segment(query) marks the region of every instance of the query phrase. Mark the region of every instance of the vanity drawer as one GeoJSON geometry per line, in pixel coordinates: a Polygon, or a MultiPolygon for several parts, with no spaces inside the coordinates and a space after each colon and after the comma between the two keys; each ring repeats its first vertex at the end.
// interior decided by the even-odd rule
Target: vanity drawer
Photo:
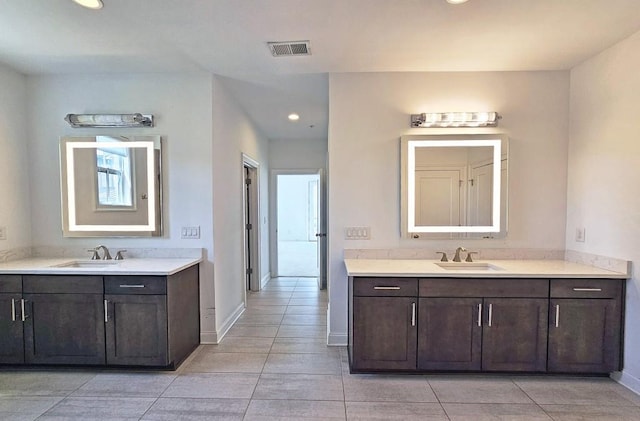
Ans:
{"type": "Polygon", "coordinates": [[[162,295],[166,294],[166,277],[162,276],[105,276],[105,282],[104,289],[105,294],[122,294],[126,295],[130,294],[141,295],[162,295]]]}
{"type": "Polygon", "coordinates": [[[419,292],[419,297],[497,297],[526,298],[530,297],[537,298],[548,298],[549,290],[549,282],[545,279],[519,279],[449,278],[428,278],[424,279],[420,279],[419,292]]]}
{"type": "Polygon", "coordinates": [[[22,293],[22,279],[21,275],[0,275],[0,293],[22,293]]]}
{"type": "Polygon", "coordinates": [[[417,296],[418,288],[418,280],[414,278],[373,277],[357,277],[353,279],[353,296],[417,296]]]}
{"type": "Polygon", "coordinates": [[[624,280],[614,279],[552,279],[550,294],[551,298],[620,298],[624,280]]]}
{"type": "Polygon", "coordinates": [[[23,293],[55,294],[60,293],[65,294],[103,294],[103,276],[64,275],[25,275],[23,278],[23,293]]]}

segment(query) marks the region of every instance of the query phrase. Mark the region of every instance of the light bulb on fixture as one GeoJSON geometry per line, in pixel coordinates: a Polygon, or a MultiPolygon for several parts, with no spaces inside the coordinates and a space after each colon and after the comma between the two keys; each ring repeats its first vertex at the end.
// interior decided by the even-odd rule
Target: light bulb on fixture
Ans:
{"type": "Polygon", "coordinates": [[[300,116],[299,115],[295,113],[292,113],[288,115],[288,119],[292,121],[296,121],[299,120],[300,116]]]}
{"type": "Polygon", "coordinates": [[[446,0],[447,3],[455,5],[465,3],[469,0],[446,0]]]}
{"type": "Polygon", "coordinates": [[[76,3],[86,8],[97,10],[103,8],[103,5],[102,0],[72,0],[76,3]]]}

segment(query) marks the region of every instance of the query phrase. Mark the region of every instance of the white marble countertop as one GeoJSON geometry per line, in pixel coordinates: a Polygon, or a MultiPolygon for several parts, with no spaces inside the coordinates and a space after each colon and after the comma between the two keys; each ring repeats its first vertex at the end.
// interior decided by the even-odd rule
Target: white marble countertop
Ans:
{"type": "Polygon", "coordinates": [[[610,271],[591,266],[562,260],[480,260],[465,267],[465,262],[457,263],[460,267],[453,270],[443,268],[437,265],[440,261],[434,260],[373,259],[344,259],[348,276],[375,276],[416,277],[446,277],[459,278],[463,277],[502,278],[596,278],[625,279],[630,277],[628,273],[610,271]],[[481,269],[477,266],[487,264],[493,266],[492,270],[481,269]],[[465,269],[472,265],[476,265],[476,268],[465,269]]]}
{"type": "Polygon", "coordinates": [[[55,275],[171,275],[198,263],[203,259],[185,258],[133,258],[121,260],[89,260],[85,258],[30,258],[0,263],[0,274],[30,274],[55,275]],[[76,267],[64,266],[76,262],[82,267],[76,267]]]}

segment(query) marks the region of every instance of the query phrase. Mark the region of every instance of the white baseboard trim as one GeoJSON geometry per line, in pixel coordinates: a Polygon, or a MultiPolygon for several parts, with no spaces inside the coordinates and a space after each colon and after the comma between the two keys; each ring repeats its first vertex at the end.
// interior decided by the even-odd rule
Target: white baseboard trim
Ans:
{"type": "Polygon", "coordinates": [[[267,272],[262,278],[260,282],[260,289],[264,288],[271,278],[271,273],[269,272],[267,272]]]}
{"type": "Polygon", "coordinates": [[[344,333],[328,333],[327,341],[327,345],[330,346],[347,346],[348,344],[348,335],[344,333]]]}
{"type": "Polygon", "coordinates": [[[622,372],[616,372],[611,374],[611,378],[632,391],[633,392],[640,395],[640,379],[629,374],[623,370],[622,372]]]}
{"type": "Polygon", "coordinates": [[[214,331],[202,331],[200,334],[200,343],[203,344],[217,344],[217,333],[214,331]]]}
{"type": "Polygon", "coordinates": [[[237,320],[242,314],[245,310],[245,306],[244,302],[237,307],[227,319],[223,322],[221,327],[219,328],[217,332],[201,332],[201,343],[212,344],[218,344],[237,320]],[[202,339],[205,333],[209,334],[206,342],[202,339]]]}

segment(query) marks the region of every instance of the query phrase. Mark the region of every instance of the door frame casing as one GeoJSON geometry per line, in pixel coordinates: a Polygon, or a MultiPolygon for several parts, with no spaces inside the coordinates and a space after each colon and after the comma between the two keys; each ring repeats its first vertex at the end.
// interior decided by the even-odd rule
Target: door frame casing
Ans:
{"type": "Polygon", "coordinates": [[[246,154],[242,152],[242,164],[241,168],[242,172],[243,221],[242,230],[243,235],[242,262],[242,275],[243,289],[245,292],[245,304],[246,302],[246,287],[247,253],[248,247],[252,247],[249,251],[250,255],[253,256],[252,263],[254,272],[250,284],[250,291],[258,291],[262,288],[261,281],[261,263],[260,246],[261,242],[260,225],[260,170],[260,163],[246,154]],[[246,175],[245,171],[246,167],[250,170],[254,176],[251,186],[249,190],[250,197],[247,198],[246,175]],[[247,222],[252,224],[251,237],[251,244],[247,244],[246,227],[247,222]],[[251,205],[248,221],[245,210],[247,205],[247,199],[251,205]]]}

